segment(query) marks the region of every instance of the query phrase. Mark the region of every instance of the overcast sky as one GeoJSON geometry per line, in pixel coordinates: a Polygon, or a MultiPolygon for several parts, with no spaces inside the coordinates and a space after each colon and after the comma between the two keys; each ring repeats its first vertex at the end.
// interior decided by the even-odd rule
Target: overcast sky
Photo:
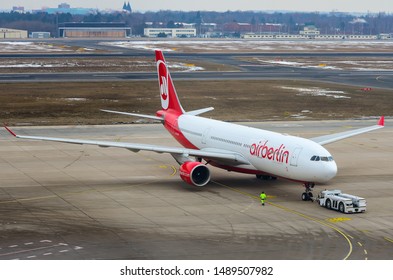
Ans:
{"type": "MultiPolygon", "coordinates": [[[[135,11],[149,11],[165,10],[202,11],[207,10],[211,11],[244,10],[277,10],[300,11],[327,11],[356,12],[393,12],[393,0],[298,0],[218,0],[220,1],[204,0],[191,1],[183,0],[130,0],[131,7],[135,11]]],[[[9,10],[14,6],[24,6],[26,10],[39,9],[44,6],[49,7],[57,7],[59,3],[65,2],[71,5],[71,7],[78,7],[119,10],[123,7],[124,0],[32,0],[0,0],[0,10],[9,10]]]]}

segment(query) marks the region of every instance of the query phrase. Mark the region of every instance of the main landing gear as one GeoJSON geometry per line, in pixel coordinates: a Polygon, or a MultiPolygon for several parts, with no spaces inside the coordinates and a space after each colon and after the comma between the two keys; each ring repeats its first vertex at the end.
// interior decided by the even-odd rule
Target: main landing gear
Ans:
{"type": "Polygon", "coordinates": [[[304,183],[305,191],[306,192],[302,193],[302,200],[305,201],[313,201],[313,197],[312,190],[314,188],[315,184],[313,183],[304,183]]]}

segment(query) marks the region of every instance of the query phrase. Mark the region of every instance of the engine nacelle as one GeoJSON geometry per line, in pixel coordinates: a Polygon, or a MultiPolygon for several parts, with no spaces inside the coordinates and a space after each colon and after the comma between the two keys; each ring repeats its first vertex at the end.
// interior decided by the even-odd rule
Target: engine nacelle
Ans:
{"type": "Polygon", "coordinates": [[[188,162],[183,163],[180,167],[179,172],[180,170],[180,176],[182,180],[189,184],[200,187],[205,186],[210,180],[210,170],[203,164],[199,162],[188,161],[188,162]]]}

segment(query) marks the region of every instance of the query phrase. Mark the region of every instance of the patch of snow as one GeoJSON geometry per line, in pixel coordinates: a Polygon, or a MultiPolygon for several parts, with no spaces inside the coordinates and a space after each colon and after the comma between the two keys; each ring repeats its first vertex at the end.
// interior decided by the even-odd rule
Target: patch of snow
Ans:
{"type": "Polygon", "coordinates": [[[289,66],[303,66],[304,64],[305,63],[294,62],[279,60],[269,60],[267,61],[261,60],[258,61],[260,62],[272,64],[275,64],[289,66]]]}
{"type": "Polygon", "coordinates": [[[85,98],[78,98],[74,97],[76,98],[62,98],[62,100],[71,101],[87,101],[87,99],[85,98]]]}
{"type": "Polygon", "coordinates": [[[176,64],[171,64],[167,66],[170,68],[183,70],[185,72],[197,71],[201,71],[205,69],[204,68],[193,65],[183,63],[180,63],[176,64]]]}
{"type": "MultiPolygon", "coordinates": [[[[104,42],[99,44],[104,45],[106,45],[124,48],[133,49],[131,48],[137,49],[150,50],[154,50],[158,48],[157,45],[160,45],[164,42],[158,41],[118,41],[114,42],[104,42]]],[[[173,48],[159,48],[163,51],[169,52],[174,51],[173,48]]]]}
{"type": "Polygon", "coordinates": [[[73,67],[78,66],[77,64],[69,63],[52,64],[38,63],[18,63],[16,64],[0,64],[0,68],[40,68],[45,67],[43,68],[62,67],[73,67]]]}
{"type": "Polygon", "coordinates": [[[388,49],[393,46],[393,41],[360,41],[352,40],[338,41],[340,40],[328,41],[288,40],[191,40],[183,39],[181,40],[168,40],[152,41],[148,40],[144,41],[128,41],[106,42],[101,44],[116,46],[126,48],[132,48],[150,50],[154,50],[159,46],[164,51],[174,51],[179,47],[184,47],[205,50],[237,50],[241,49],[264,50],[297,50],[301,51],[320,50],[335,50],[338,48],[344,49],[353,48],[383,48],[388,49]]]}
{"type": "Polygon", "coordinates": [[[0,52],[32,52],[36,51],[45,52],[68,52],[73,50],[71,49],[66,46],[59,46],[46,43],[42,42],[19,42],[3,41],[5,42],[0,42],[0,52]]]}
{"type": "Polygon", "coordinates": [[[309,95],[319,97],[329,97],[337,99],[349,99],[352,98],[344,94],[348,94],[343,91],[339,91],[327,90],[319,88],[305,88],[289,87],[284,86],[280,87],[283,89],[287,89],[291,90],[296,91],[298,92],[297,96],[305,96],[309,95]]]}
{"type": "Polygon", "coordinates": [[[334,66],[328,66],[312,65],[304,63],[298,62],[289,61],[281,60],[257,60],[260,62],[264,63],[280,65],[285,66],[292,66],[302,68],[314,68],[331,69],[340,70],[342,69],[334,66]]]}
{"type": "Polygon", "coordinates": [[[290,116],[293,118],[298,119],[303,119],[307,117],[301,114],[294,114],[290,116]]]}

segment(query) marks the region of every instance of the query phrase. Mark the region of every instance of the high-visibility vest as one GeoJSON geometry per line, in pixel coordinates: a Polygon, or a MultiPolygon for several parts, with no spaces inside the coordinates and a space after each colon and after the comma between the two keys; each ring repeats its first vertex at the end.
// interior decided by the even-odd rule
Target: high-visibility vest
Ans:
{"type": "Polygon", "coordinates": [[[260,195],[260,199],[262,200],[266,200],[266,196],[267,198],[266,194],[262,193],[260,195]]]}

